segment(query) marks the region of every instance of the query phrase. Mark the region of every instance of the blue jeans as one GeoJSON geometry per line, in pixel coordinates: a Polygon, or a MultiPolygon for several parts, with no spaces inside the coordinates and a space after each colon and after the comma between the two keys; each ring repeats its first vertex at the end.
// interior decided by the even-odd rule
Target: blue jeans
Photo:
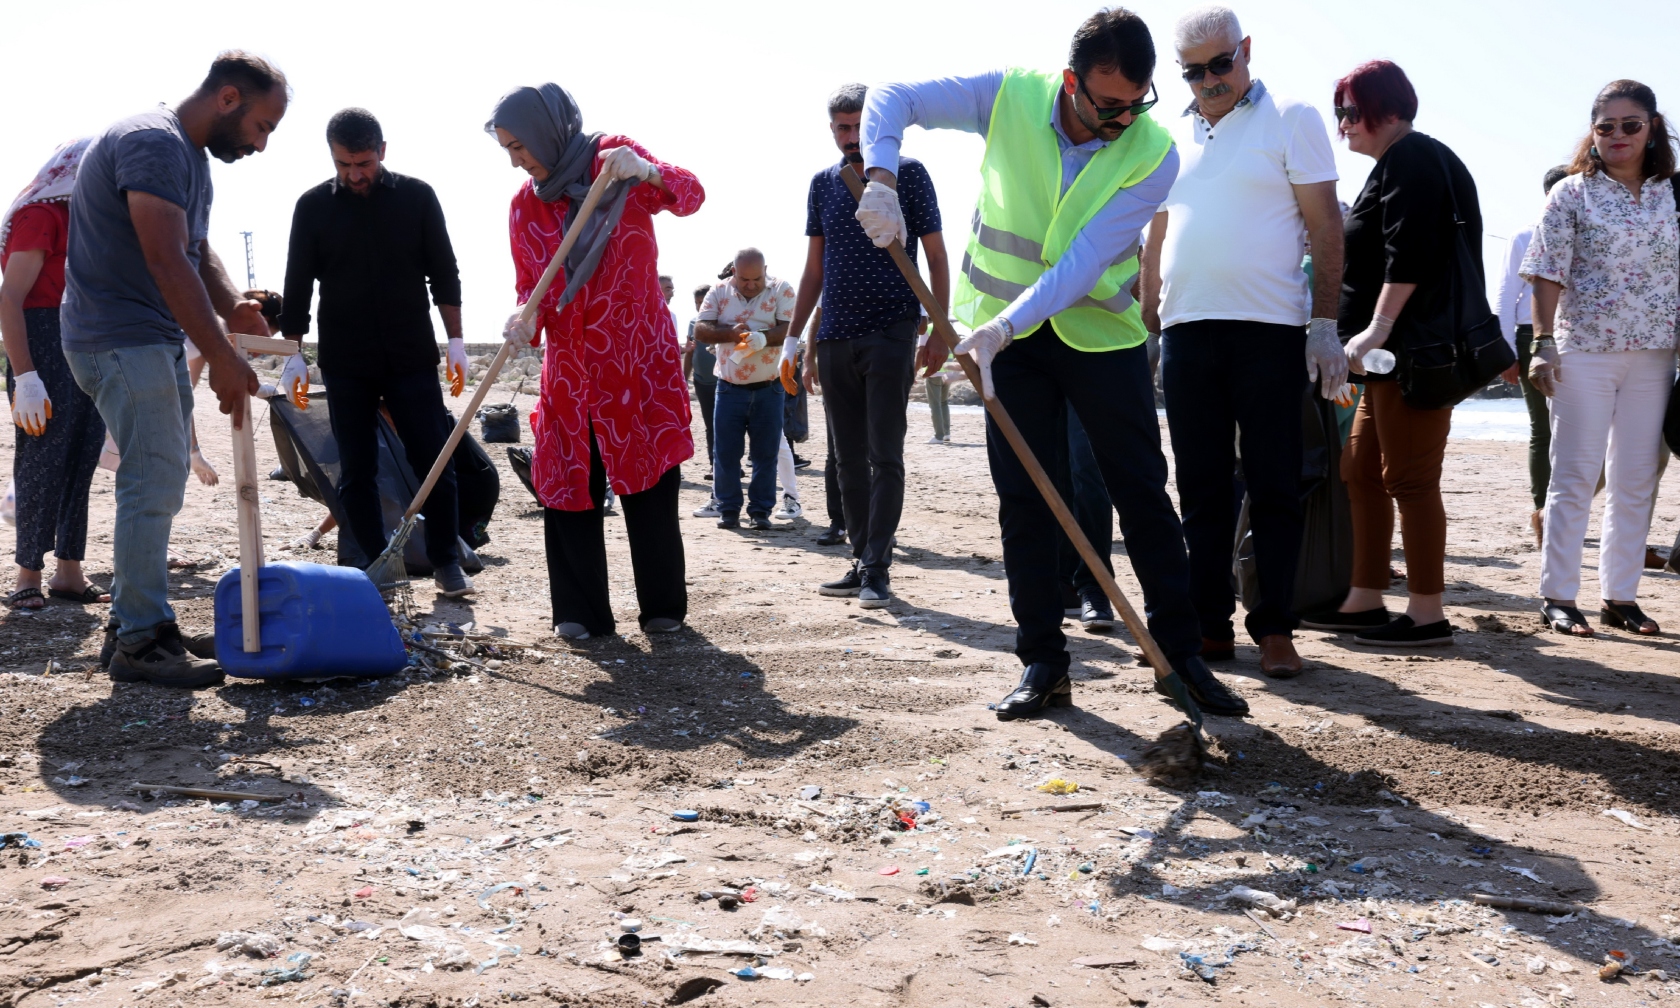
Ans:
{"type": "Polygon", "coordinates": [[[1203,636],[1215,640],[1232,640],[1236,595],[1232,576],[1233,549],[1242,496],[1236,485],[1236,441],[1240,434],[1242,477],[1250,503],[1259,599],[1245,621],[1248,633],[1257,643],[1263,636],[1292,633],[1298,622],[1292,608],[1302,533],[1301,492],[1303,469],[1302,404],[1307,378],[1304,360],[1305,330],[1299,326],[1231,320],[1201,320],[1168,327],[1163,335],[1162,373],[1168,424],[1175,458],[1181,510],[1191,566],[1192,592],[1203,636]]]}
{"type": "Polygon", "coordinates": [[[187,476],[193,397],[181,343],[170,343],[92,352],[64,351],[78,386],[92,398],[122,458],[115,476],[116,513],[113,537],[112,617],[118,622],[120,643],[131,646],[154,637],[157,625],[177,619],[168,601],[167,555],[173,517],[182,507],[187,476]]]}
{"type": "Polygon", "coordinates": [[[778,381],[772,380],[760,388],[749,388],[721,380],[717,383],[713,429],[715,438],[714,491],[721,515],[738,517],[742,506],[742,453],[749,453],[752,473],[746,497],[748,515],[769,515],[776,504],[776,468],[782,434],[785,393],[778,381]]]}
{"type": "MultiPolygon", "coordinates": [[[[1078,415],[1106,487],[1118,513],[1128,557],[1142,587],[1148,627],[1170,662],[1179,662],[1200,652],[1196,615],[1190,599],[1189,571],[1181,528],[1166,490],[1167,466],[1162,451],[1145,346],[1102,352],[1081,352],[1064,344],[1047,323],[1024,338],[1017,338],[992,364],[996,393],[1040,463],[1065,452],[1069,434],[1063,407],[1078,415]]],[[[987,445],[991,474],[998,493],[1003,555],[1012,611],[1017,623],[1016,654],[1024,666],[1040,662],[1065,670],[1070,660],[1062,630],[1063,610],[1058,584],[1058,545],[1063,535],[1046,502],[988,414],[987,445]]]]}

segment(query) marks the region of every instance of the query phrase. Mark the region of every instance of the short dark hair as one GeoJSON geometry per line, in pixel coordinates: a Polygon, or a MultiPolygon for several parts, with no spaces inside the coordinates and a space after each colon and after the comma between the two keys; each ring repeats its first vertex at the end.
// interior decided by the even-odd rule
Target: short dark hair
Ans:
{"type": "Polygon", "coordinates": [[[1543,190],[1545,194],[1549,194],[1552,188],[1560,181],[1570,174],[1569,166],[1566,164],[1555,166],[1547,170],[1543,177],[1543,190]]]}
{"type": "MultiPolygon", "coordinates": [[[[1649,121],[1646,136],[1648,145],[1644,154],[1642,174],[1645,179],[1664,180],[1676,174],[1675,135],[1665,116],[1660,113],[1653,90],[1642,83],[1628,78],[1610,82],[1599,92],[1592,105],[1589,123],[1596,121],[1605,104],[1616,99],[1627,99],[1642,107],[1649,121]]],[[[1572,174],[1596,174],[1602,166],[1596,155],[1593,133],[1590,129],[1578,144],[1568,168],[1572,174]]]]}
{"type": "Polygon", "coordinates": [[[1114,7],[1101,9],[1083,22],[1074,34],[1069,54],[1069,66],[1081,81],[1094,69],[1117,72],[1128,81],[1140,85],[1148,83],[1152,78],[1156,62],[1156,55],[1152,37],[1143,19],[1129,9],[1114,7]]]}
{"type": "Polygon", "coordinates": [[[1351,98],[1363,121],[1380,127],[1397,119],[1410,123],[1415,119],[1418,107],[1417,95],[1406,74],[1397,64],[1387,60],[1373,60],[1360,65],[1336,83],[1332,103],[1338,107],[1344,106],[1344,97],[1351,98]]]}
{"type": "Polygon", "coordinates": [[[692,295],[697,298],[704,298],[711,290],[713,285],[707,284],[699,284],[692,290],[692,295]]]}
{"type": "Polygon", "coordinates": [[[289,103],[292,94],[288,81],[282,71],[264,58],[243,50],[233,49],[221,52],[212,63],[208,74],[198,89],[200,93],[210,94],[229,84],[237,89],[243,102],[269,95],[277,88],[282,88],[289,103]]]}
{"type": "Polygon", "coordinates": [[[849,114],[862,113],[868,89],[864,84],[853,82],[842,85],[830,94],[827,103],[827,108],[830,118],[840,114],[849,114]]]}
{"type": "Polygon", "coordinates": [[[375,151],[384,141],[381,125],[374,115],[366,109],[355,107],[341,109],[329,119],[326,129],[326,139],[330,145],[336,145],[351,153],[375,151]]]}

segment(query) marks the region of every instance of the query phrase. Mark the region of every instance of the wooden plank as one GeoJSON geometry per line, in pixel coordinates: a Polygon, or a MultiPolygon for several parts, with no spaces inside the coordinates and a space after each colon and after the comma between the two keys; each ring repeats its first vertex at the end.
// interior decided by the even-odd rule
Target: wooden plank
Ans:
{"type": "Polygon", "coordinates": [[[233,430],[234,466],[237,497],[237,519],[241,581],[242,615],[242,648],[247,654],[261,651],[258,579],[263,562],[259,495],[251,400],[247,398],[244,423],[233,430]]]}
{"type": "Polygon", "coordinates": [[[250,334],[237,334],[237,348],[247,353],[287,356],[291,356],[300,352],[300,344],[295,341],[283,338],[259,336],[250,334]]]}

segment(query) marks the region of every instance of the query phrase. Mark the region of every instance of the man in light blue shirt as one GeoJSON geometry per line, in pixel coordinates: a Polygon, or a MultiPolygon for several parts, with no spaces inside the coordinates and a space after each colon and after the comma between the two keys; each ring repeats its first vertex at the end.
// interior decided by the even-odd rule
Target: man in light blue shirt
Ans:
{"type": "MultiPolygon", "coordinates": [[[[1129,556],[1144,591],[1150,630],[1199,705],[1208,713],[1245,715],[1247,704],[1214,678],[1201,658],[1199,626],[1189,595],[1189,571],[1182,531],[1168,495],[1147,352],[1130,291],[1123,290],[1102,300],[1117,334],[1135,329],[1136,344],[1122,349],[1078,349],[1048,324],[1051,317],[1088,303],[1106,271],[1135,257],[1140,234],[1169,192],[1177,173],[1177,155],[1171,148],[1147,176],[1119,189],[1090,217],[1062,254],[957,349],[974,357],[986,388],[1008,411],[1036,456],[1054,471],[1067,446],[1067,409],[1081,420],[1119,517],[1129,556]]],[[[989,463],[999,498],[1004,558],[1017,630],[1016,654],[1026,668],[1019,686],[993,709],[1003,721],[1072,702],[1057,561],[1059,530],[1045,501],[988,416],[989,463]]],[[[1049,119],[1060,155],[1061,197],[1065,199],[1085,168],[1153,105],[1154,44],[1141,18],[1113,7],[1093,15],[1077,31],[1049,119]]],[[[888,244],[903,228],[891,188],[904,129],[910,124],[988,134],[1008,71],[871,88],[862,123],[862,152],[871,185],[857,215],[876,244],[888,244]]],[[[968,255],[963,270],[976,287],[998,288],[994,277],[982,276],[968,255]]],[[[1079,327],[1092,332],[1088,315],[1079,327]]]]}

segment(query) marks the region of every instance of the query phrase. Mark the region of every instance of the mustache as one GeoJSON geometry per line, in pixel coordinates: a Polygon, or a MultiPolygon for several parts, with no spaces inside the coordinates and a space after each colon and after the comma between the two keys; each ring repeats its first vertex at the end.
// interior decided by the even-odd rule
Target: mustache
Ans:
{"type": "Polygon", "coordinates": [[[1232,89],[1229,84],[1222,81],[1213,87],[1203,87],[1199,88],[1200,97],[1205,98],[1215,98],[1230,93],[1232,89]]]}

